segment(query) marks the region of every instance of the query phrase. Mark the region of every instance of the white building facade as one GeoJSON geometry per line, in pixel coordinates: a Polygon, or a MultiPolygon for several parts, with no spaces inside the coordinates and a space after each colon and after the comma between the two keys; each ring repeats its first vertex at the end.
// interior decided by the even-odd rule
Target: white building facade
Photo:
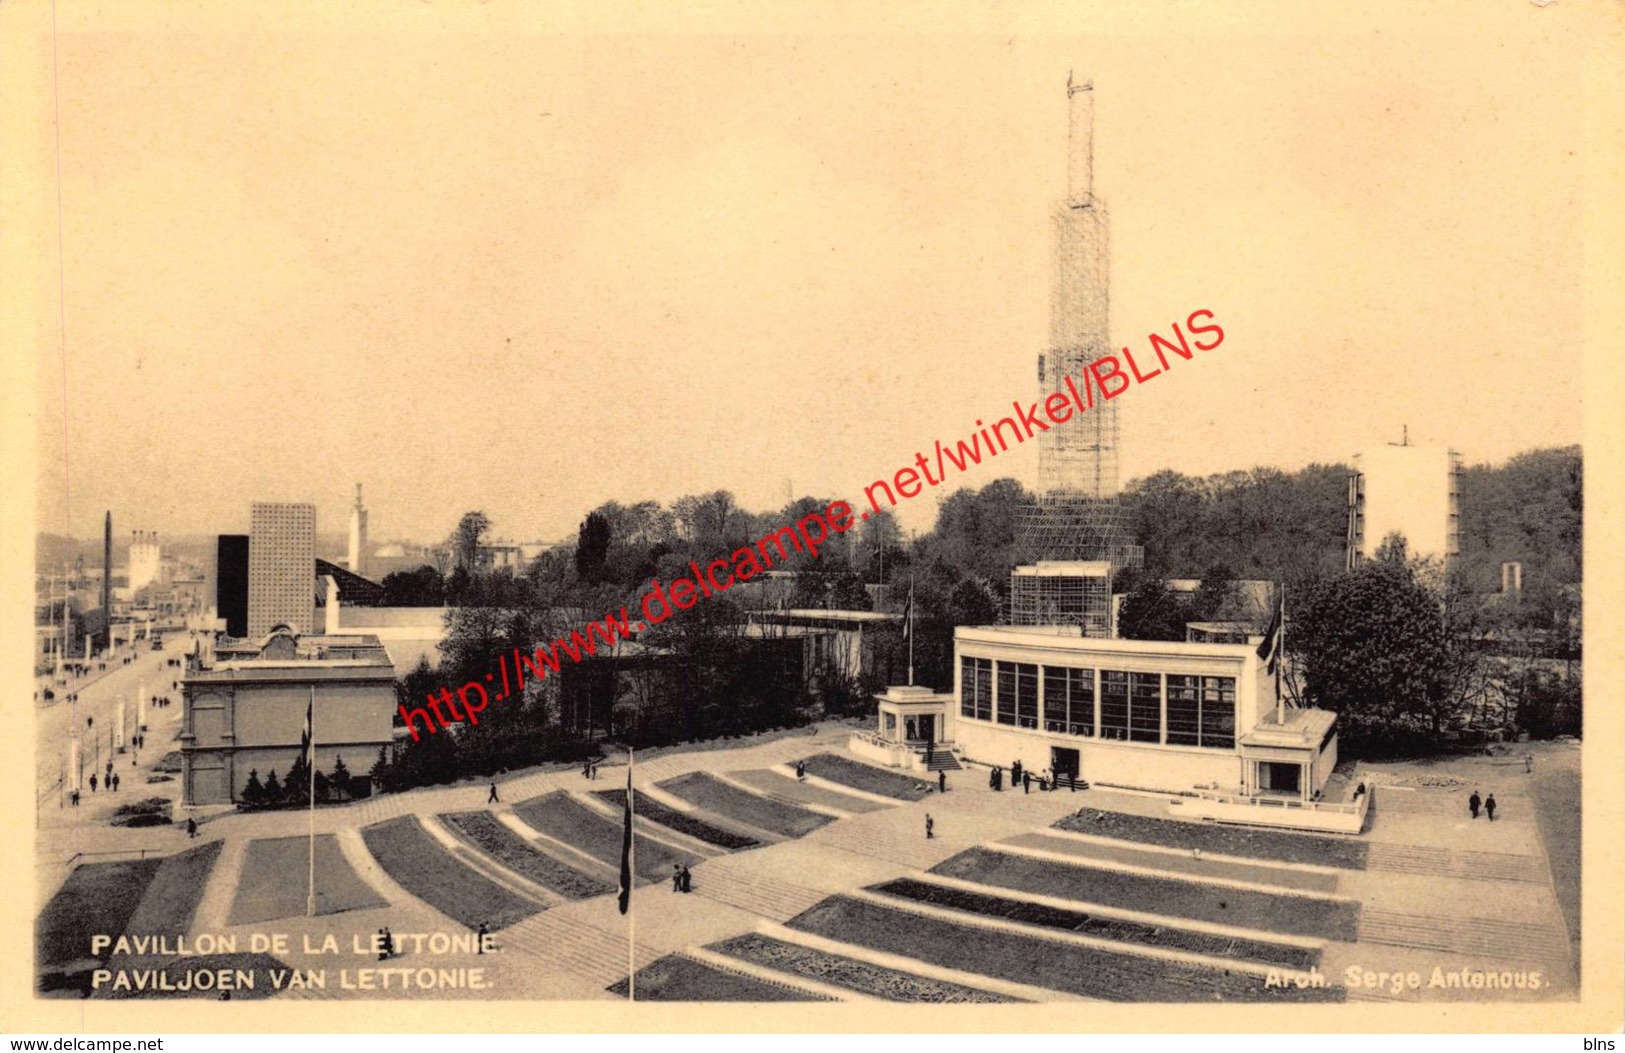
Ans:
{"type": "Polygon", "coordinates": [[[1373,556],[1386,537],[1397,533],[1405,538],[1408,556],[1441,559],[1447,567],[1460,552],[1460,482],[1462,463],[1459,454],[1439,446],[1386,445],[1368,449],[1354,455],[1354,472],[1349,481],[1348,510],[1348,567],[1373,556]]]}

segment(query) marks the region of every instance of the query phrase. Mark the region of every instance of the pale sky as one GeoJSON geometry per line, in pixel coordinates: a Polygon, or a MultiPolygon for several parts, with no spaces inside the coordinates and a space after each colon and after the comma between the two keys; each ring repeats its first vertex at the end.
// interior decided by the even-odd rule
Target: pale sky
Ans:
{"type": "MultiPolygon", "coordinates": [[[[315,500],[321,532],[342,531],[355,482],[366,485],[373,539],[442,537],[465,509],[485,509],[501,537],[563,538],[594,505],[730,488],[749,509],[776,507],[794,492],[846,496],[1038,392],[1035,362],[1048,330],[1050,212],[1064,191],[1067,71],[1096,83],[1095,188],[1112,217],[1112,340],[1132,347],[1198,308],[1212,309],[1227,333],[1224,346],[1122,397],[1123,480],[1168,468],[1192,474],[1333,460],[1398,436],[1456,447],[1471,463],[1581,440],[1581,225],[1585,93],[1556,16],[1470,37],[1360,31],[1322,35],[1078,34],[628,36],[425,30],[378,16],[373,32],[234,34],[173,19],[167,32],[87,32],[89,5],[65,3],[59,51],[65,353],[57,331],[53,217],[48,325],[39,343],[40,529],[92,536],[111,507],[119,530],[242,531],[252,499],[315,500]]],[[[962,479],[1036,478],[1036,442],[962,479]]],[[[936,502],[928,495],[904,507],[906,526],[929,527],[936,502]]]]}

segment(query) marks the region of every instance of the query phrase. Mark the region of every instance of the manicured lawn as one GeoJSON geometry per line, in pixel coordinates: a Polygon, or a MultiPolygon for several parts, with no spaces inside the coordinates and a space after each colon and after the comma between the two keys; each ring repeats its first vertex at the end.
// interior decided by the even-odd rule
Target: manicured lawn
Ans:
{"type": "Polygon", "coordinates": [[[821,805],[856,814],[884,810],[892,805],[798,781],[768,768],[730,773],[732,777],[770,795],[790,801],[821,805]]]}
{"type": "Polygon", "coordinates": [[[91,957],[91,937],[97,935],[116,936],[123,933],[162,863],[161,859],[152,858],[143,860],[81,865],[75,868],[41,913],[36,930],[36,965],[42,969],[91,957]]]}
{"type": "Polygon", "coordinates": [[[763,830],[791,838],[800,837],[831,821],[831,817],[765,798],[727,784],[706,773],[694,772],[656,784],[660,788],[724,817],[742,822],[763,830]]]}
{"type": "Polygon", "coordinates": [[[805,763],[808,774],[872,793],[907,801],[920,800],[934,792],[935,776],[929,781],[884,770],[834,754],[819,754],[806,759],[805,763]]]}
{"type": "Polygon", "coordinates": [[[1357,936],[1359,907],[1357,903],[1208,885],[1170,878],[1126,873],[1079,864],[1066,864],[973,848],[932,867],[932,872],[981,884],[1136,911],[1289,934],[1352,941],[1357,936]]]}
{"type": "Polygon", "coordinates": [[[1552,770],[1535,773],[1529,792],[1534,803],[1539,830],[1548,860],[1559,905],[1564,915],[1573,948],[1578,955],[1581,943],[1580,911],[1581,843],[1580,772],[1571,770],[1552,770]]]}
{"type": "MultiPolygon", "coordinates": [[[[640,796],[635,800],[636,816],[646,819],[714,845],[730,850],[755,847],[761,844],[759,840],[721,828],[696,817],[682,813],[646,796],[640,796]]],[[[618,808],[625,808],[626,792],[623,788],[593,792],[618,808]]]]}
{"type": "Polygon", "coordinates": [[[548,889],[570,899],[584,899],[616,891],[615,887],[579,871],[535,848],[498,821],[487,811],[442,814],[440,818],[479,849],[490,855],[506,867],[548,889]]]}
{"type": "Polygon", "coordinates": [[[1265,987],[1263,978],[1054,941],[1018,933],[963,925],[840,896],[824,900],[788,923],[794,928],[829,938],[931,962],[946,967],[1104,1000],[1132,1002],[1270,1002],[1341,1001],[1344,993],[1340,988],[1308,989],[1265,987]]]}
{"type": "Polygon", "coordinates": [[[246,987],[230,989],[232,1001],[270,998],[277,994],[270,973],[274,969],[285,973],[288,967],[279,960],[262,953],[240,953],[159,959],[143,958],[138,966],[125,966],[124,970],[130,977],[132,988],[127,990],[113,990],[110,982],[93,992],[85,991],[90,997],[98,999],[168,999],[190,998],[218,999],[219,994],[214,990],[183,992],[154,989],[137,992],[133,988],[136,971],[167,971],[169,983],[177,985],[182,984],[187,973],[212,972],[222,969],[233,970],[232,982],[236,981],[235,970],[243,970],[252,973],[253,989],[246,987]]]}
{"type": "Polygon", "coordinates": [[[131,934],[179,936],[189,931],[209,878],[222,847],[222,841],[212,841],[192,849],[164,858],[126,927],[131,934]]]}
{"type": "Polygon", "coordinates": [[[750,932],[712,945],[709,949],[761,965],[895,1002],[946,1003],[1005,1003],[1019,1000],[949,982],[932,979],[876,965],[846,956],[829,953],[750,932]]]}
{"type": "Polygon", "coordinates": [[[1282,831],[1161,819],[1086,808],[1053,824],[1056,828],[1130,841],[1230,855],[1351,869],[1365,869],[1367,846],[1364,841],[1282,831]]]}
{"type": "MultiPolygon", "coordinates": [[[[809,993],[768,983],[752,977],[725,971],[680,955],[668,955],[652,963],[637,973],[636,994],[637,1001],[795,1002],[827,1001],[809,993]]],[[[628,982],[624,978],[606,989],[623,997],[628,994],[628,982]]]]}
{"type": "Polygon", "coordinates": [[[541,908],[501,887],[455,859],[409,815],[363,828],[362,835],[369,850],[388,874],[406,890],[440,912],[472,929],[485,922],[492,931],[501,929],[540,912],[541,908]]]}
{"type": "Polygon", "coordinates": [[[1336,892],[1339,877],[1332,873],[1288,869],[1258,864],[1230,862],[1208,856],[1200,858],[1135,847],[1125,842],[1089,842],[1043,833],[1019,834],[1002,842],[1075,856],[1083,860],[1103,860],[1152,869],[1212,878],[1222,878],[1310,891],[1336,892]]]}
{"type": "MultiPolygon", "coordinates": [[[[306,915],[309,874],[308,839],[299,836],[250,841],[229,917],[229,924],[238,925],[306,915]]],[[[315,871],[318,914],[324,915],[353,910],[380,908],[389,905],[355,874],[340,850],[335,835],[323,834],[315,838],[315,871]]]]}
{"type": "MultiPolygon", "coordinates": [[[[578,849],[618,870],[622,851],[623,827],[618,820],[607,818],[571,798],[563,790],[554,792],[516,805],[513,811],[526,823],[538,831],[578,849]]],[[[635,835],[635,865],[638,876],[646,881],[669,880],[674,865],[690,866],[699,861],[699,856],[672,848],[646,837],[635,835]]]]}
{"type": "Polygon", "coordinates": [[[1248,960],[1304,971],[1319,963],[1320,953],[1300,947],[1214,935],[1195,931],[1092,915],[1086,912],[1061,909],[1012,898],[947,887],[908,879],[900,879],[871,887],[875,891],[961,911],[1071,932],[1102,939],[1180,950],[1212,956],[1248,960]]]}

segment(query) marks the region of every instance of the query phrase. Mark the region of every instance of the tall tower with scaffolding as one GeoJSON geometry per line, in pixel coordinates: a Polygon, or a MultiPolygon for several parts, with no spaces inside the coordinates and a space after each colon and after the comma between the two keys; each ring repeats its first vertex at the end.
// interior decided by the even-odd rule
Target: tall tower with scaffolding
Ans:
{"type": "MultiPolygon", "coordinates": [[[[1017,542],[1018,559],[1030,566],[1018,568],[1011,581],[1010,621],[1015,624],[1078,624],[1088,636],[1109,636],[1111,579],[1116,568],[1142,562],[1140,550],[1131,544],[1125,513],[1118,500],[1118,409],[1115,400],[1096,399],[1089,409],[1039,435],[1039,492],[1037,502],[1021,516],[1017,542]]],[[[1109,224],[1105,208],[1093,193],[1093,82],[1076,83],[1069,74],[1067,86],[1069,132],[1067,192],[1052,218],[1054,253],[1049,347],[1037,358],[1041,397],[1067,390],[1067,380],[1082,386],[1090,364],[1110,353],[1108,324],[1109,224]]]]}

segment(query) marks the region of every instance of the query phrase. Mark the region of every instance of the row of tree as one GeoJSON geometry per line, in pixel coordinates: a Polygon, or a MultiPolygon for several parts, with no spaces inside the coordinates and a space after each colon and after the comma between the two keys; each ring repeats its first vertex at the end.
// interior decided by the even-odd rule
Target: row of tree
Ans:
{"type": "Polygon", "coordinates": [[[290,766],[286,779],[280,779],[275,769],[270,770],[262,783],[257,769],[252,769],[240,796],[241,805],[251,808],[306,806],[310,804],[313,783],[317,803],[340,803],[351,799],[352,776],[341,756],[336,759],[332,773],[316,771],[313,780],[308,762],[302,754],[290,766]]]}

